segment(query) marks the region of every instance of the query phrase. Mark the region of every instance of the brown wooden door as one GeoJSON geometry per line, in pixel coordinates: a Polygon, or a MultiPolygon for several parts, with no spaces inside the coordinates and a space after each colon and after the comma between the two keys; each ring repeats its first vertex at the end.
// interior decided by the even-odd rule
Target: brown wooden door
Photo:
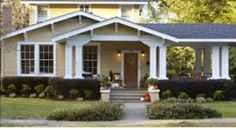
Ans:
{"type": "Polygon", "coordinates": [[[125,83],[127,88],[137,88],[137,84],[138,78],[137,80],[138,70],[138,53],[124,53],[124,83],[125,83]]]}

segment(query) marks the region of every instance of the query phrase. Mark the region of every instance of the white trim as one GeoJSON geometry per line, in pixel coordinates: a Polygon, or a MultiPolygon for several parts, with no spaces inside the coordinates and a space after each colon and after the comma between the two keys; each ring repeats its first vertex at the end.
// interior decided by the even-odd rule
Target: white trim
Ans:
{"type": "Polygon", "coordinates": [[[143,26],[137,24],[120,18],[116,17],[106,20],[103,21],[98,23],[93,24],[83,28],[68,32],[54,37],[53,38],[52,40],[54,41],[58,41],[64,39],[65,39],[72,36],[85,32],[96,29],[97,28],[112,24],[112,23],[116,23],[116,22],[130,27],[135,28],[141,31],[142,31],[155,35],[159,37],[162,37],[164,39],[168,39],[172,41],[178,42],[178,38],[177,40],[176,38],[166,34],[153,30],[143,26]]]}
{"type": "Polygon", "coordinates": [[[135,5],[146,5],[149,3],[147,2],[125,2],[119,1],[121,2],[117,1],[86,1],[88,2],[82,1],[56,1],[58,0],[52,1],[43,1],[37,0],[39,1],[21,1],[21,3],[28,4],[120,4],[135,5]]]}
{"type": "Polygon", "coordinates": [[[76,11],[65,15],[53,18],[49,20],[47,20],[43,22],[32,25],[29,26],[15,31],[7,34],[4,36],[0,38],[3,39],[11,37],[25,32],[29,31],[45,26],[67,19],[77,16],[81,15],[85,17],[87,17],[93,19],[97,21],[102,21],[105,19],[91,14],[80,11],[76,11]]]}
{"type": "Polygon", "coordinates": [[[137,72],[138,70],[137,79],[137,88],[140,89],[140,82],[139,82],[141,79],[141,51],[139,50],[121,50],[121,76],[123,80],[123,85],[124,83],[124,53],[137,53],[138,55],[138,63],[137,72]]]}
{"type": "Polygon", "coordinates": [[[227,39],[223,38],[219,39],[215,38],[216,39],[185,39],[181,38],[183,39],[178,39],[178,42],[215,42],[213,43],[218,42],[236,42],[236,39],[227,39]]]}
{"type": "Polygon", "coordinates": [[[35,19],[34,17],[35,21],[34,19],[34,24],[37,24],[38,20],[38,5],[35,5],[35,19]]]}
{"type": "Polygon", "coordinates": [[[17,76],[30,77],[52,77],[56,75],[56,47],[55,49],[56,43],[50,42],[17,42],[17,76]],[[53,45],[53,57],[54,55],[53,60],[54,64],[52,65],[54,65],[53,72],[52,74],[48,74],[40,73],[39,60],[40,60],[39,57],[39,46],[41,45],[53,45]],[[34,69],[34,74],[22,74],[21,71],[21,45],[34,45],[34,62],[35,60],[34,69]]]}

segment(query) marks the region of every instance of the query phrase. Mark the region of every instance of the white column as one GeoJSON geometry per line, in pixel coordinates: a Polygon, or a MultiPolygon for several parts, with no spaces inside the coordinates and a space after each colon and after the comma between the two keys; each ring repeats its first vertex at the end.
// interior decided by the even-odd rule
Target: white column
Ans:
{"type": "Polygon", "coordinates": [[[73,68],[72,70],[73,66],[72,59],[73,55],[72,51],[73,53],[73,46],[71,45],[66,45],[65,52],[65,78],[72,78],[73,72],[73,68]]]}
{"type": "Polygon", "coordinates": [[[167,57],[166,55],[167,51],[167,47],[163,45],[164,46],[160,46],[159,49],[159,70],[158,68],[159,72],[159,76],[158,79],[163,79],[161,80],[165,79],[169,79],[167,77],[167,61],[166,63],[167,57]]]}
{"type": "Polygon", "coordinates": [[[212,49],[212,56],[211,54],[212,62],[212,78],[210,79],[220,79],[220,47],[218,46],[213,46],[212,49]]]}
{"type": "Polygon", "coordinates": [[[35,69],[34,67],[35,71],[34,69],[35,75],[39,75],[40,73],[39,63],[40,65],[39,60],[40,56],[39,52],[40,54],[39,49],[39,44],[36,44],[34,48],[35,48],[35,69]]]}
{"type": "Polygon", "coordinates": [[[83,69],[83,46],[81,45],[76,45],[75,54],[75,60],[76,68],[75,66],[76,70],[76,75],[75,73],[76,78],[84,78],[82,77],[83,69]]]}
{"type": "Polygon", "coordinates": [[[201,73],[201,49],[199,48],[194,49],[196,50],[196,56],[195,69],[195,73],[198,73],[196,74],[201,73]]]}
{"type": "Polygon", "coordinates": [[[204,73],[211,73],[211,49],[208,47],[204,49],[204,73]]]}
{"type": "Polygon", "coordinates": [[[150,61],[149,59],[150,63],[150,67],[149,72],[150,70],[149,75],[150,73],[150,78],[157,78],[157,46],[150,46],[150,61]]]}
{"type": "Polygon", "coordinates": [[[229,46],[222,46],[221,53],[221,78],[224,79],[230,79],[229,74],[229,46]]]}

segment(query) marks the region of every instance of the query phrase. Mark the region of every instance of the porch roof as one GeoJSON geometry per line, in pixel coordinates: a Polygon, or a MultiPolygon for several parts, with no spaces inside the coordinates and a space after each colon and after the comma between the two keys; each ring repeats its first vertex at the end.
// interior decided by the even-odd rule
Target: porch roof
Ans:
{"type": "Polygon", "coordinates": [[[155,23],[157,24],[141,24],[144,26],[149,28],[160,32],[166,34],[170,35],[177,38],[186,39],[236,39],[236,24],[161,24],[155,23]]]}
{"type": "Polygon", "coordinates": [[[35,4],[135,4],[140,5],[147,4],[148,2],[148,0],[21,0],[22,3],[35,4]]]}

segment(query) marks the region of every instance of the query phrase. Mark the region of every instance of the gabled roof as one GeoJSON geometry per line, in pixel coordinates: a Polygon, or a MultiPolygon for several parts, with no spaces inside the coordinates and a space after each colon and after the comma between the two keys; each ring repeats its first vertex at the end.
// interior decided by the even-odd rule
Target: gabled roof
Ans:
{"type": "Polygon", "coordinates": [[[113,18],[102,21],[101,22],[90,25],[83,28],[76,29],[72,31],[55,36],[54,36],[52,40],[55,41],[57,41],[68,38],[69,37],[79,34],[98,28],[115,23],[117,23],[128,26],[129,27],[134,28],[140,31],[141,31],[161,37],[164,39],[166,39],[177,42],[177,39],[174,37],[167,34],[162,33],[152,29],[146,27],[132,22],[118,17],[113,17],[113,18]]]}
{"type": "Polygon", "coordinates": [[[148,0],[21,0],[22,3],[33,4],[134,4],[138,5],[147,4],[148,2],[148,0]]]}
{"type": "Polygon", "coordinates": [[[186,39],[236,39],[236,24],[160,24],[156,23],[158,24],[141,24],[144,26],[157,31],[170,35],[177,38],[186,39]]]}
{"type": "Polygon", "coordinates": [[[26,27],[9,33],[2,37],[0,38],[3,39],[8,38],[19,34],[24,33],[28,31],[29,31],[45,26],[56,23],[60,21],[61,21],[71,18],[78,16],[83,16],[97,21],[101,21],[105,20],[104,18],[88,13],[87,13],[80,11],[74,11],[76,12],[69,13],[65,15],[60,16],[44,21],[40,23],[34,24],[26,27]]]}

